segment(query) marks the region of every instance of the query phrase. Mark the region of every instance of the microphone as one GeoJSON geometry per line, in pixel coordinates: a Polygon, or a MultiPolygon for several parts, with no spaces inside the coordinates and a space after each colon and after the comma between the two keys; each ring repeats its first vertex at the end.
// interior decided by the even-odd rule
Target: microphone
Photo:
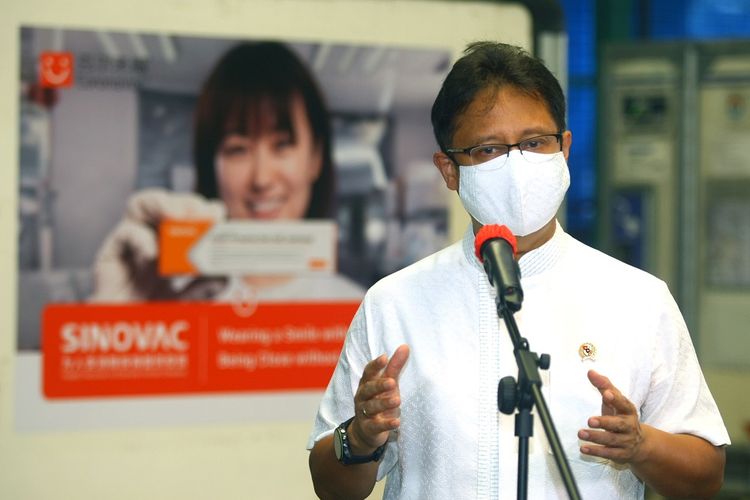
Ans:
{"type": "Polygon", "coordinates": [[[475,237],[475,252],[477,257],[483,265],[491,285],[493,285],[497,293],[498,305],[502,305],[513,312],[520,310],[523,297],[523,293],[520,283],[520,270],[515,255],[517,247],[516,238],[506,226],[494,225],[484,225],[475,237]]]}

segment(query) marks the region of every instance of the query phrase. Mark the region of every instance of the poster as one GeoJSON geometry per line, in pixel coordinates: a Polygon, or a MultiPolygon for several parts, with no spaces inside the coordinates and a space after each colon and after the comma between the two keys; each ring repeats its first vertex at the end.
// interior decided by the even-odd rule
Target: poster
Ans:
{"type": "Polygon", "coordinates": [[[395,46],[177,36],[161,33],[52,29],[28,26],[21,29],[21,71],[19,168],[18,313],[15,422],[21,431],[279,419],[311,420],[335,362],[348,325],[367,287],[380,278],[446,245],[448,196],[438,171],[429,163],[434,147],[428,111],[449,66],[448,52],[395,46]],[[162,247],[197,224],[215,236],[182,249],[186,268],[162,254],[162,247]],[[285,77],[296,72],[309,74],[323,105],[307,104],[314,90],[303,89],[284,94],[285,77]],[[268,99],[229,98],[273,73],[277,79],[257,86],[279,90],[268,99]],[[234,87],[209,86],[209,82],[246,79],[234,87]],[[216,69],[231,53],[240,63],[216,69]],[[284,269],[291,261],[308,263],[307,269],[284,269]],[[272,250],[259,248],[259,241],[276,243],[272,250]],[[290,251],[296,258],[272,259],[290,251]],[[220,252],[222,262],[206,264],[220,252]],[[268,52],[251,55],[259,46],[268,52]]]}

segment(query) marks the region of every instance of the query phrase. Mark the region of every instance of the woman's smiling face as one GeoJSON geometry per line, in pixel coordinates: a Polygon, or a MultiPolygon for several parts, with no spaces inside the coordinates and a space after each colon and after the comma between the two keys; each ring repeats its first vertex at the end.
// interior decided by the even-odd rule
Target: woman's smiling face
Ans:
{"type": "MultiPolygon", "coordinates": [[[[273,117],[263,123],[260,132],[252,135],[242,132],[228,132],[219,145],[214,162],[220,196],[227,208],[229,218],[269,219],[302,219],[307,212],[311,197],[312,187],[321,172],[322,160],[321,148],[315,143],[301,96],[294,96],[289,106],[289,127],[283,127],[276,123],[279,117],[273,117]]],[[[272,112],[264,115],[273,116],[272,112]]]]}

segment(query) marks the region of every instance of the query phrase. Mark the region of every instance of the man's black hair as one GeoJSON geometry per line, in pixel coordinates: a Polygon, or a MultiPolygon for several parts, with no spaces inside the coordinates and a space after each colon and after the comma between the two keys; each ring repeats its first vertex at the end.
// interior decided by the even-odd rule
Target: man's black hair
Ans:
{"type": "Polygon", "coordinates": [[[479,92],[487,88],[499,89],[508,85],[539,99],[545,103],[560,132],[565,131],[565,98],[559,82],[540,60],[532,56],[520,47],[496,42],[481,41],[469,44],[463,55],[453,66],[446,78],[433,104],[431,117],[435,138],[442,151],[455,146],[451,143],[460,115],[466,110],[479,92]]]}

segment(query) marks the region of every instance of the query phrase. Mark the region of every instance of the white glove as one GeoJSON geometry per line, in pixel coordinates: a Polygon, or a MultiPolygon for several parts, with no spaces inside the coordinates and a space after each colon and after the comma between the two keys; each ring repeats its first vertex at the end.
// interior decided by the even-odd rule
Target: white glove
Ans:
{"type": "Polygon", "coordinates": [[[173,300],[192,293],[188,290],[176,291],[171,288],[172,279],[159,276],[157,269],[158,247],[158,226],[163,219],[196,219],[218,221],[225,219],[226,209],[221,202],[208,200],[198,195],[186,193],[173,193],[160,189],[148,189],[136,193],[130,197],[124,217],[107,237],[98,252],[94,266],[94,291],[89,300],[93,302],[125,302],[155,300],[173,300]]]}

